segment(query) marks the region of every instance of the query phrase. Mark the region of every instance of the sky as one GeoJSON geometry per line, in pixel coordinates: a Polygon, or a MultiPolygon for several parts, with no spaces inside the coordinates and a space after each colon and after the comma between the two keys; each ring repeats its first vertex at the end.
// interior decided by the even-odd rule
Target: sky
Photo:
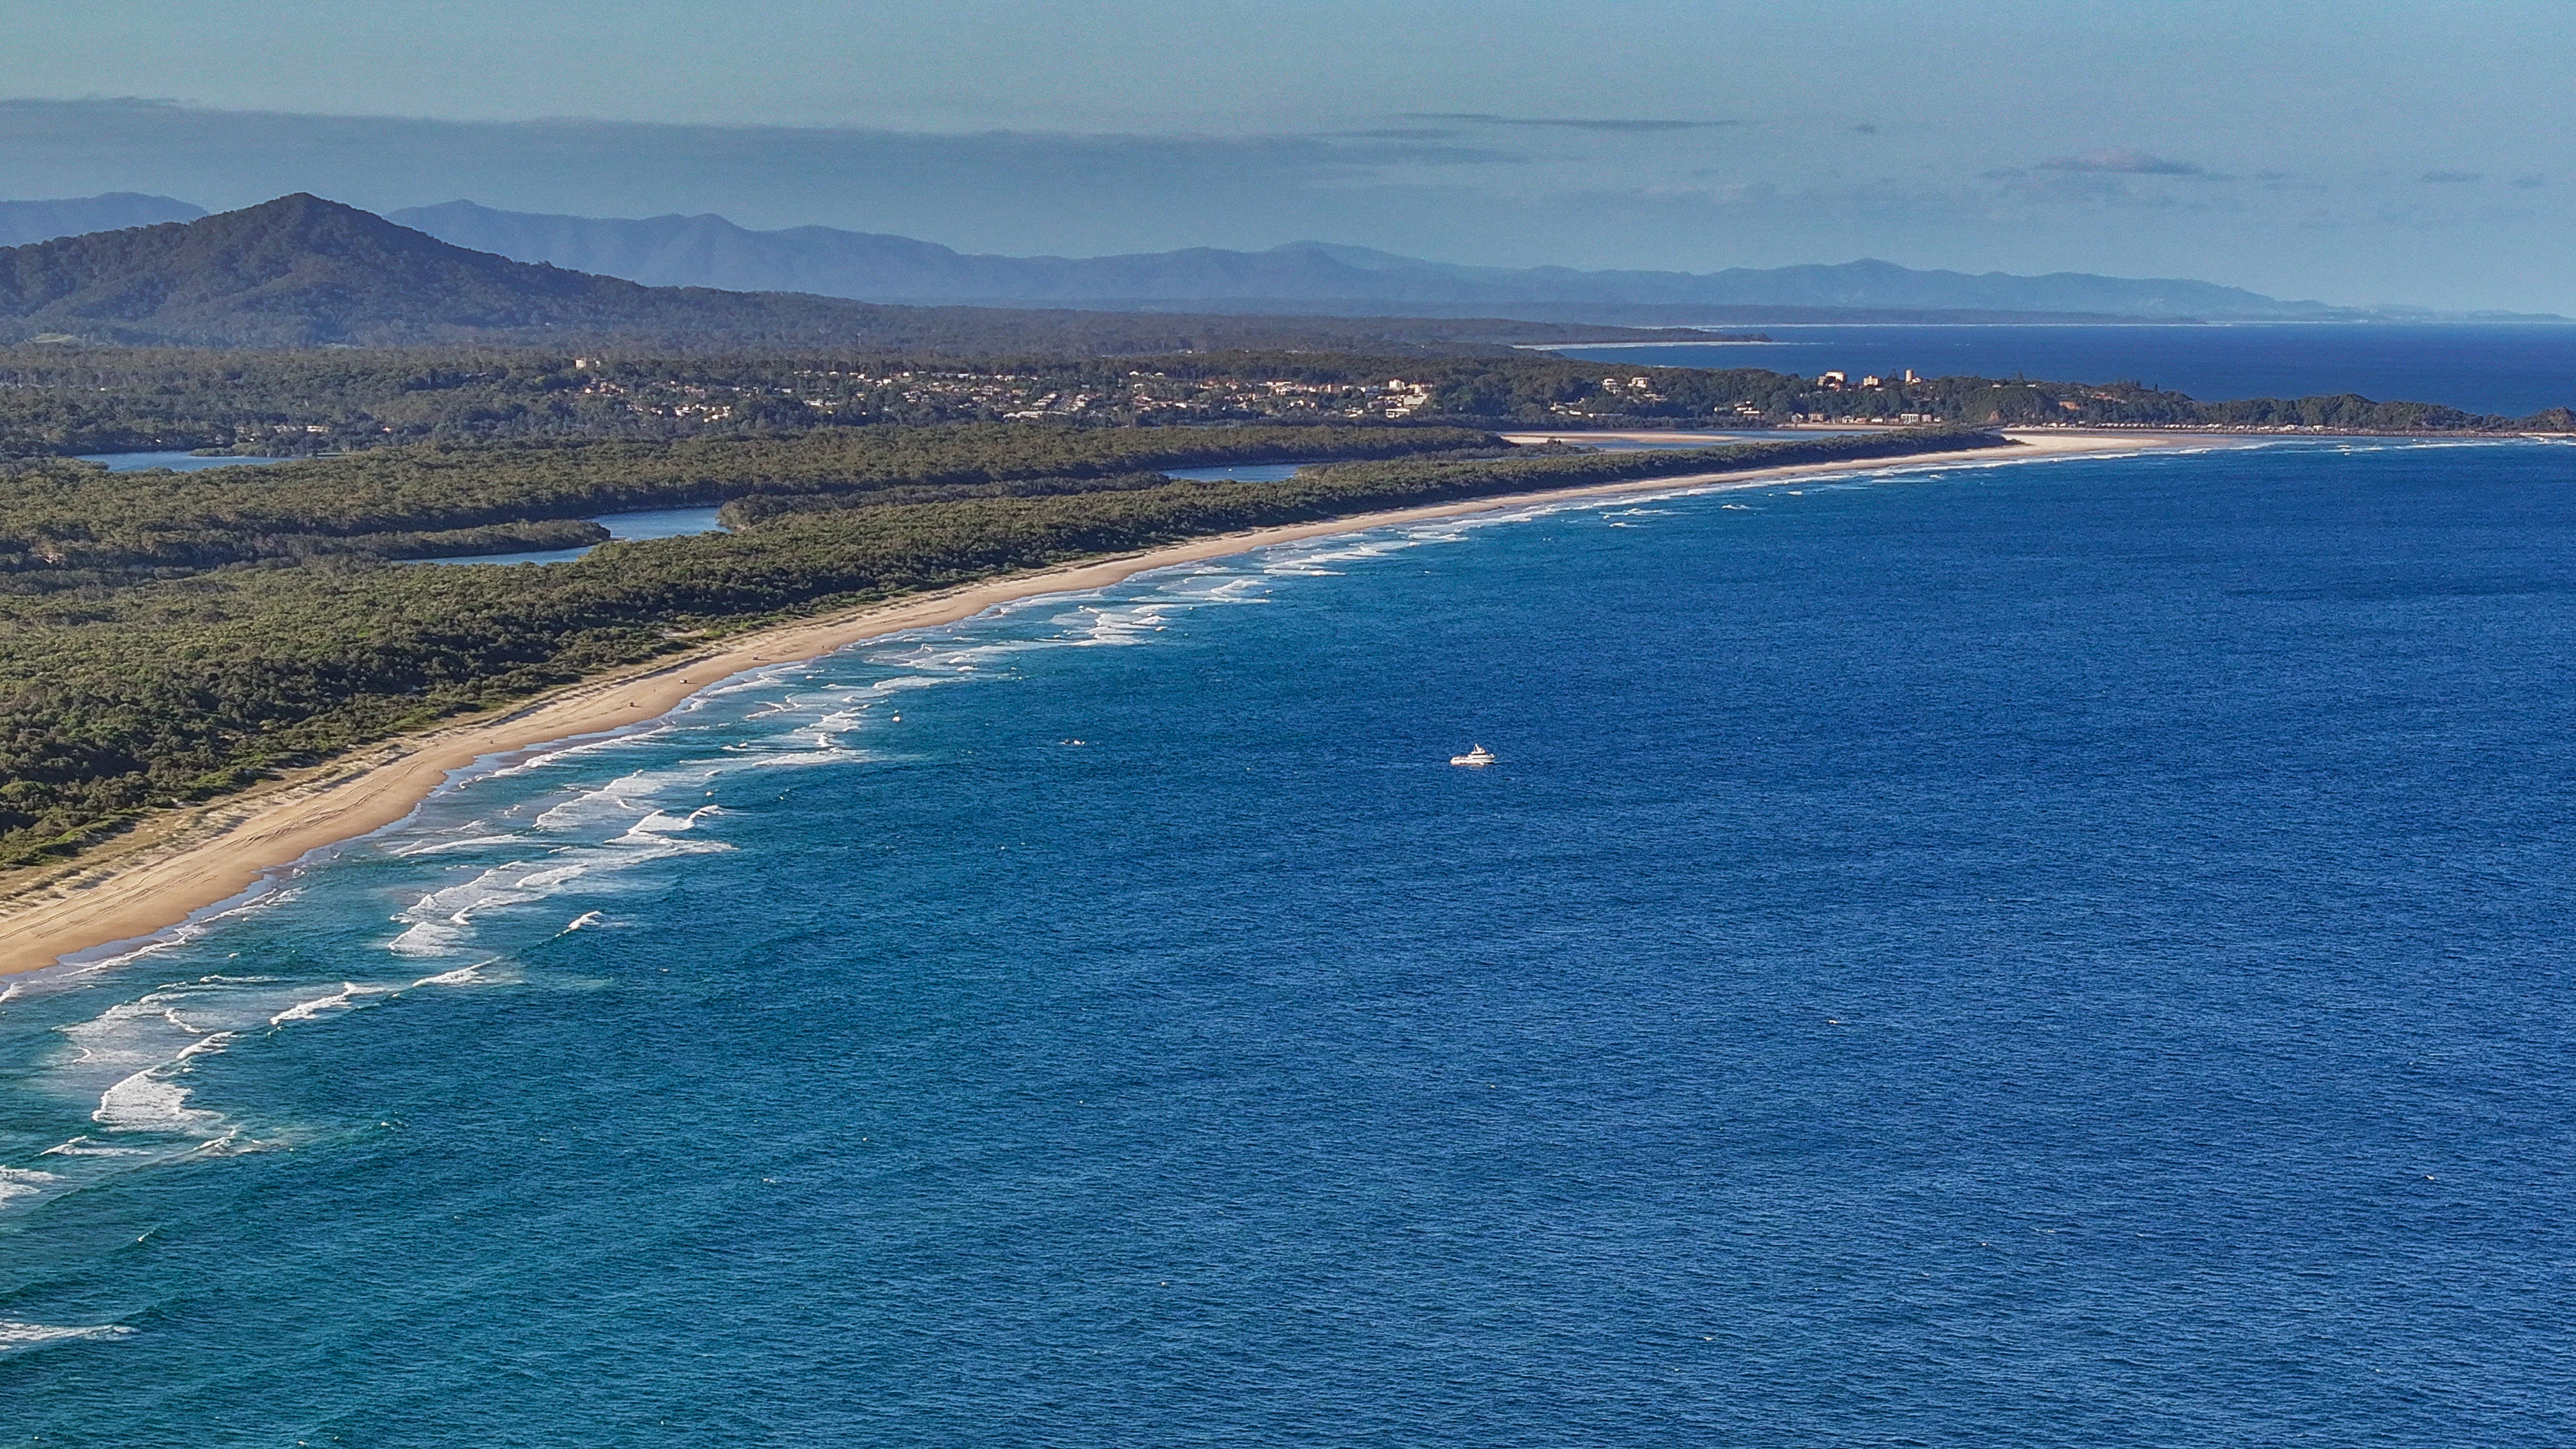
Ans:
{"type": "Polygon", "coordinates": [[[1474,264],[1711,270],[1876,257],[1918,267],[2202,278],[2298,300],[2576,313],[2575,6],[2559,3],[2221,3],[2217,0],[1783,4],[1706,0],[1271,0],[870,0],[632,0],[581,6],[453,0],[434,6],[267,0],[263,4],[0,0],[0,199],[147,191],[222,210],[302,189],[380,211],[465,198],[505,209],[601,216],[712,212],[761,229],[814,224],[909,235],[979,252],[1068,255],[1325,240],[1474,264]]]}

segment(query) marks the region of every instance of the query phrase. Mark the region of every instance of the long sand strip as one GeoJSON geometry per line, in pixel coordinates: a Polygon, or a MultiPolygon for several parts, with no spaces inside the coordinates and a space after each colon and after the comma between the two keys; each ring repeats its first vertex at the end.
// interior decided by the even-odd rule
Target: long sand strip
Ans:
{"type": "Polygon", "coordinates": [[[235,899],[315,851],[379,830],[406,818],[453,773],[484,758],[638,726],[665,714],[698,691],[744,671],[815,657],[867,639],[962,620],[1000,604],[1043,594],[1095,590],[1145,571],[1301,540],[1496,510],[1597,497],[1763,485],[1788,478],[1913,466],[2026,460],[2075,454],[2211,446],[2206,437],[2047,433],[2024,435],[2010,448],[1793,466],[1755,472],[1660,478],[1479,499],[1217,536],[1097,562],[1000,577],[913,598],[740,634],[702,651],[569,685],[507,710],[384,741],[273,783],[208,805],[168,812],[70,862],[0,878],[0,974],[43,969],[70,954],[131,945],[179,926],[194,914],[235,899]]]}

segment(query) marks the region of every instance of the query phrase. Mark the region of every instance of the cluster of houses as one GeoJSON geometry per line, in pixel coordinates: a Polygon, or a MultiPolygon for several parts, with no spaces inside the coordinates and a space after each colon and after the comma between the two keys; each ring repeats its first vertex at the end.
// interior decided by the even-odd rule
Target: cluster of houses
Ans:
{"type": "MultiPolygon", "coordinates": [[[[613,380],[601,359],[575,358],[573,370],[583,375],[574,394],[607,396],[630,411],[696,422],[720,422],[740,412],[744,394],[765,392],[825,415],[850,407],[897,405],[939,413],[1027,420],[1078,417],[1183,420],[1243,415],[1400,420],[1434,412],[1434,383],[1397,377],[1370,383],[1176,377],[1162,371],[1132,370],[1121,385],[1068,387],[1069,378],[1017,374],[904,369],[802,370],[785,387],[723,387],[665,379],[613,380]]],[[[1550,403],[1552,413],[1574,420],[1667,404],[1668,397],[1646,373],[1600,376],[1598,391],[1581,400],[1550,403]]],[[[1908,368],[1892,377],[1826,370],[1814,379],[1817,391],[1859,393],[1920,383],[1920,375],[1908,368]]],[[[1876,407],[1830,408],[1791,417],[1794,422],[1842,422],[1846,411],[1889,422],[1883,397],[1876,407]]],[[[1715,416],[1751,423],[1766,416],[1762,405],[1747,401],[1717,406],[1715,416]]],[[[1932,412],[1902,412],[1891,420],[1907,424],[1939,421],[1932,412]]]]}
{"type": "MultiPolygon", "coordinates": [[[[1864,375],[1858,386],[1864,389],[1916,384],[1924,380],[1912,369],[1908,367],[1900,376],[1884,377],[1877,375],[1864,375]]],[[[1815,381],[1820,389],[1831,391],[1845,390],[1851,386],[1847,371],[1834,370],[1821,373],[1815,381]]]]}

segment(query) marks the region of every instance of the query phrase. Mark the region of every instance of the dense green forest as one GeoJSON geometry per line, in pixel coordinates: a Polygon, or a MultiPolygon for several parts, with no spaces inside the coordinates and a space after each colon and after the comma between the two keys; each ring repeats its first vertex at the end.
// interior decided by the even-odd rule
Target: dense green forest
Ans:
{"type": "MultiPolygon", "coordinates": [[[[1928,429],[1647,453],[1371,460],[1308,470],[1286,483],[1175,481],[1137,474],[1134,455],[1099,446],[1068,492],[901,501],[904,487],[993,488],[993,482],[814,491],[794,469],[765,465],[728,476],[701,468],[695,484],[749,503],[740,533],[608,544],[578,562],[557,565],[418,567],[352,555],[262,559],[168,577],[112,579],[0,594],[0,863],[25,864],[66,853],[158,805],[219,795],[278,769],[605,669],[689,648],[709,635],[785,614],[844,606],[989,575],[1214,533],[1540,488],[1992,446],[1993,434],[1928,429]]],[[[1071,429],[1013,447],[1024,460],[1091,440],[1071,429]]],[[[237,497],[238,473],[166,477],[172,492],[197,479],[215,496],[237,497]]],[[[399,479],[436,477],[413,461],[384,457],[399,479]]],[[[469,482],[436,497],[483,497],[482,485],[469,482]]],[[[531,487],[555,488],[549,474],[530,472],[531,487]]]]}
{"type": "Polygon", "coordinates": [[[20,464],[0,478],[0,589],[54,589],[115,580],[122,574],[196,570],[255,559],[363,553],[396,558],[436,557],[595,541],[605,534],[580,519],[598,513],[725,503],[748,495],[865,494],[894,489],[907,501],[925,501],[1015,480],[1056,479],[1055,492],[1078,480],[1180,467],[1296,460],[1373,459],[1416,453],[1506,449],[1501,438],[1463,429],[1371,427],[1087,428],[1021,423],[926,427],[873,426],[778,435],[693,438],[671,443],[601,442],[406,447],[253,468],[112,473],[95,464],[59,461],[20,464]]]}

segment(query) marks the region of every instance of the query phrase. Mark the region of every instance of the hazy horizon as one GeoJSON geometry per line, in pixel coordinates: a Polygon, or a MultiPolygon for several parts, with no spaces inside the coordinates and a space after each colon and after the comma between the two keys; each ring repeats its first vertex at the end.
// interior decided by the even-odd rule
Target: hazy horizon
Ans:
{"type": "Polygon", "coordinates": [[[1912,268],[2188,278],[2345,305],[2576,312],[2568,255],[2570,170],[2553,150],[2572,105],[2550,59],[2576,36],[2576,16],[2517,5],[2224,7],[1991,4],[1961,15],[1866,3],[1794,31],[1746,4],[1597,6],[1578,29],[1538,6],[1039,7],[1007,0],[849,7],[796,2],[722,16],[670,0],[628,7],[617,24],[471,1],[422,16],[302,1],[247,14],[193,14],[109,0],[74,27],[19,23],[0,57],[0,194],[20,198],[151,191],[219,210],[306,190],[381,212],[466,198],[497,209],[603,217],[714,213],[754,230],[816,225],[916,237],[976,253],[1082,256],[1324,240],[1473,265],[1708,271],[1880,258],[1912,268]]]}

